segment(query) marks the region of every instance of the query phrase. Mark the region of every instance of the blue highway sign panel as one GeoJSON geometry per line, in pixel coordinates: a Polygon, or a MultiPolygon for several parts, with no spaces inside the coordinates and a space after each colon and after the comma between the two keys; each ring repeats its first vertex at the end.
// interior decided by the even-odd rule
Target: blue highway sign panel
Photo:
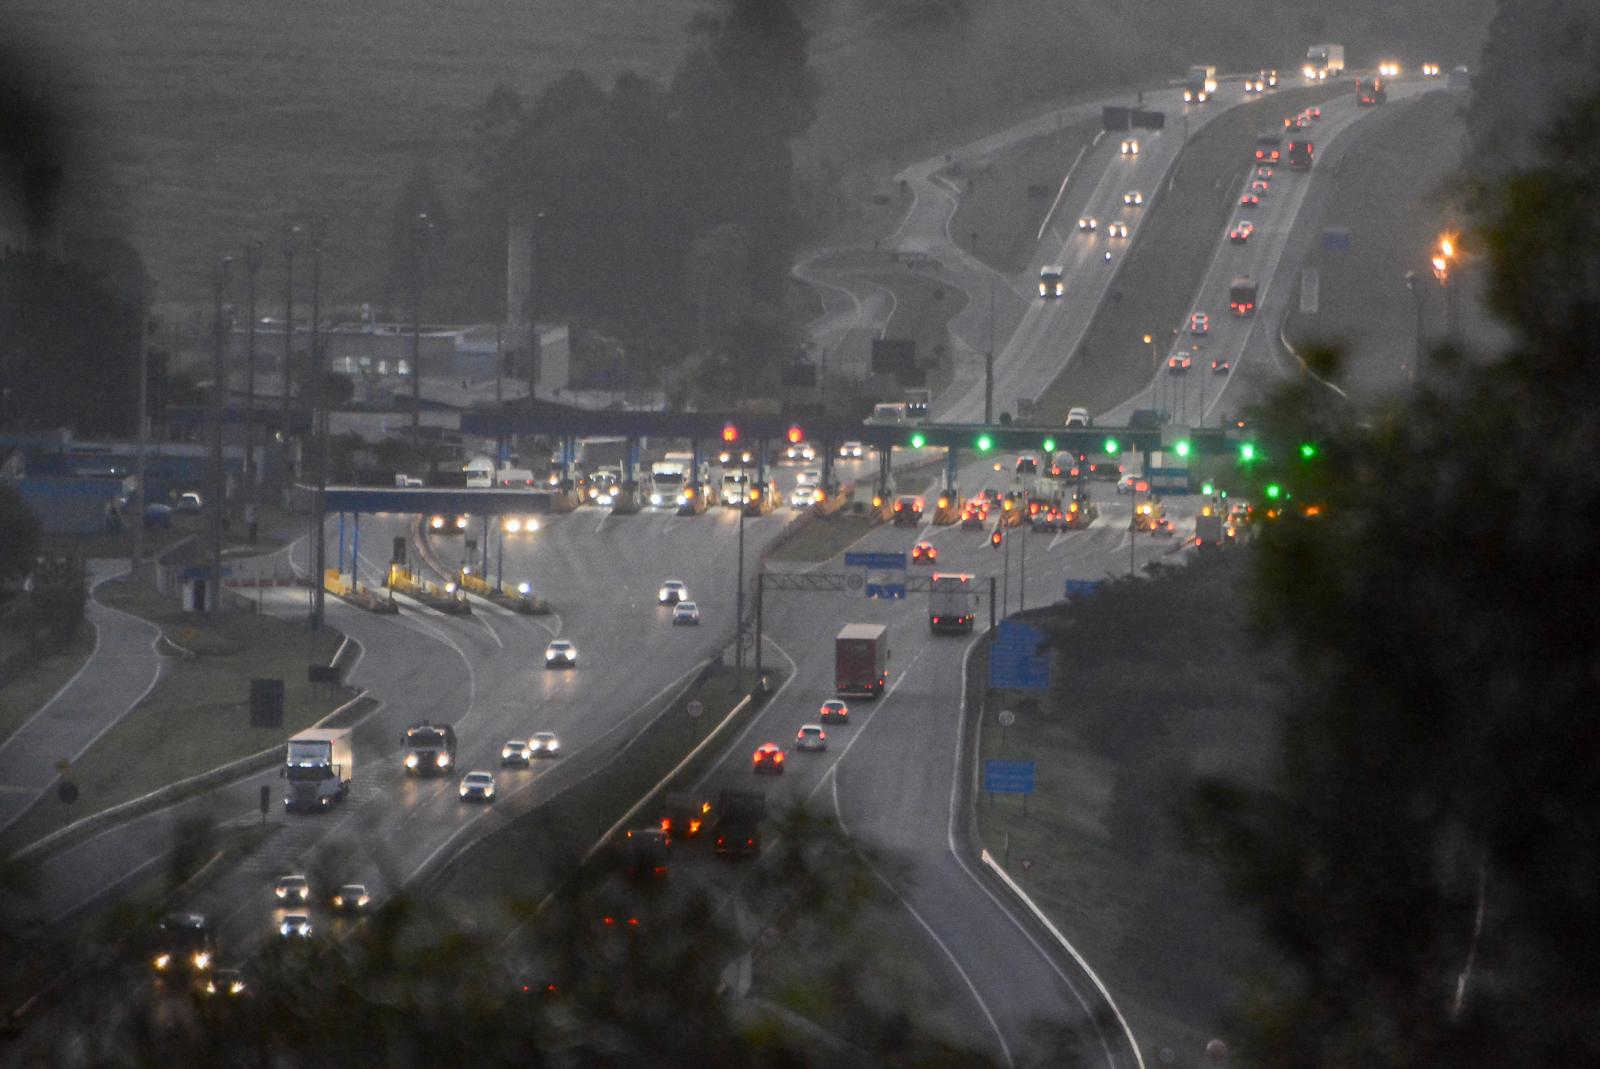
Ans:
{"type": "Polygon", "coordinates": [[[984,790],[989,793],[1034,794],[1035,772],[1035,762],[987,759],[984,768],[984,790]]]}
{"type": "Polygon", "coordinates": [[[994,689],[1047,690],[1050,686],[1050,658],[1048,653],[1041,654],[1037,652],[1044,637],[1042,631],[1029,625],[1007,620],[1000,622],[996,639],[990,651],[989,668],[989,688],[994,689]]]}
{"type": "Polygon", "coordinates": [[[866,552],[846,552],[844,562],[846,567],[859,567],[877,570],[905,570],[907,566],[906,553],[866,552]]]}

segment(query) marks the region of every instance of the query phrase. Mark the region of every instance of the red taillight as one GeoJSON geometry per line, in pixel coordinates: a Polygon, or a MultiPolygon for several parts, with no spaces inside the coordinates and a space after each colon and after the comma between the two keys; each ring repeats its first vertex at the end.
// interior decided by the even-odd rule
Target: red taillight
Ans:
{"type": "Polygon", "coordinates": [[[700,832],[702,825],[702,821],[695,819],[689,820],[688,834],[692,836],[700,832]]]}
{"type": "Polygon", "coordinates": [[[664,832],[671,832],[672,822],[670,818],[662,818],[660,821],[660,829],[664,832]]]}

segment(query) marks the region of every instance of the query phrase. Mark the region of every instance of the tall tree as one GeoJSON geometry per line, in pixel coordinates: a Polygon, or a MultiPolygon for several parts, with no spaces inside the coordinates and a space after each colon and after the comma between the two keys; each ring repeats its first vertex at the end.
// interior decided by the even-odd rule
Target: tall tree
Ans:
{"type": "Polygon", "coordinates": [[[1298,664],[1298,681],[1282,712],[1281,773],[1270,792],[1211,784],[1201,824],[1296,976],[1294,983],[1265,992],[1252,1012],[1251,1061],[1264,1065],[1594,1064],[1600,1061],[1600,776],[1600,737],[1593,720],[1600,583],[1594,516],[1600,515],[1600,426],[1587,337],[1600,289],[1593,201],[1600,193],[1600,95],[1567,110],[1529,169],[1487,192],[1481,238],[1491,257],[1495,301],[1519,335],[1512,353],[1482,369],[1445,362],[1416,394],[1375,412],[1352,412],[1303,385],[1287,391],[1267,411],[1259,486],[1275,485],[1284,516],[1261,531],[1258,606],[1265,630],[1282,638],[1298,664]]]}
{"type": "Polygon", "coordinates": [[[71,428],[85,436],[130,433],[134,420],[133,390],[136,383],[140,308],[136,302],[120,298],[104,283],[102,274],[78,262],[64,262],[41,252],[6,252],[0,255],[0,424],[17,429],[71,428]]]}

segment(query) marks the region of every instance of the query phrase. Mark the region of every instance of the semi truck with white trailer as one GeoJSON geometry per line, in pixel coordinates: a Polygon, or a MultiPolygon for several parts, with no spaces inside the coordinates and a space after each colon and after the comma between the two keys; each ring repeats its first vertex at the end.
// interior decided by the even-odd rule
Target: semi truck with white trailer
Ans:
{"type": "Polygon", "coordinates": [[[283,775],[287,782],[284,801],[287,812],[315,812],[327,809],[346,798],[353,779],[353,732],[347,728],[328,729],[314,728],[301,731],[288,740],[283,775]]]}
{"type": "Polygon", "coordinates": [[[1345,58],[1344,47],[1340,44],[1323,43],[1309,45],[1302,71],[1308,81],[1325,81],[1331,78],[1337,78],[1345,69],[1345,58]]]}

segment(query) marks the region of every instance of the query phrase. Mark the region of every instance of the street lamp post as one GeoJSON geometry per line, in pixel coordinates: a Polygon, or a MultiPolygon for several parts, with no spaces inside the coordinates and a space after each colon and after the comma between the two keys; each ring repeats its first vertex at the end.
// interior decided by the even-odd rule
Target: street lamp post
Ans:
{"type": "Polygon", "coordinates": [[[427,212],[420,212],[415,222],[416,254],[417,259],[413,272],[412,310],[413,314],[411,379],[412,383],[412,407],[411,432],[413,451],[420,453],[420,305],[428,252],[427,244],[433,224],[427,212]]]}
{"type": "Polygon", "coordinates": [[[254,422],[256,359],[255,349],[257,326],[256,299],[256,276],[264,261],[264,246],[260,240],[252,240],[246,244],[244,259],[248,274],[248,329],[247,344],[246,399],[244,419],[244,471],[246,498],[245,520],[251,544],[255,543],[257,532],[256,520],[257,472],[254,460],[254,422]]]}
{"type": "Polygon", "coordinates": [[[223,521],[225,480],[223,470],[223,444],[222,423],[228,389],[225,352],[227,336],[223,298],[228,284],[232,257],[222,257],[216,265],[214,275],[214,330],[211,459],[211,483],[210,532],[211,568],[207,585],[205,611],[216,612],[221,606],[223,521]]]}
{"type": "Polygon", "coordinates": [[[744,567],[744,545],[745,515],[749,493],[748,482],[745,476],[747,465],[743,451],[740,460],[740,497],[738,515],[738,536],[736,586],[736,629],[735,650],[736,692],[742,690],[744,659],[744,645],[743,641],[745,630],[743,617],[744,595],[743,581],[744,567]]]}
{"type": "Polygon", "coordinates": [[[1459,299],[1452,281],[1453,266],[1458,254],[1454,239],[1450,234],[1441,236],[1437,253],[1432,257],[1432,265],[1435,275],[1444,291],[1446,303],[1446,336],[1451,345],[1459,345],[1459,299]]]}
{"type": "Polygon", "coordinates": [[[286,486],[290,476],[288,461],[291,418],[291,372],[293,353],[294,307],[294,260],[302,231],[299,225],[285,223],[282,236],[282,248],[286,261],[285,290],[285,337],[282,369],[280,421],[279,432],[281,448],[280,453],[280,474],[286,486]]]}
{"type": "Polygon", "coordinates": [[[1421,366],[1425,351],[1425,305],[1426,289],[1422,275],[1413,270],[1406,273],[1405,280],[1406,286],[1413,298],[1415,309],[1415,330],[1413,359],[1406,368],[1408,382],[1414,382],[1417,369],[1421,366]]]}
{"type": "Polygon", "coordinates": [[[326,400],[320,331],[320,272],[324,238],[327,220],[322,216],[313,220],[310,231],[313,295],[311,323],[310,375],[310,401],[311,409],[310,432],[317,448],[317,476],[313,539],[315,552],[311,630],[316,633],[323,626],[325,614],[326,514],[326,494],[329,452],[328,447],[326,400]]]}
{"type": "Polygon", "coordinates": [[[138,373],[136,427],[138,441],[136,464],[137,483],[135,494],[135,509],[132,557],[130,571],[135,580],[140,578],[144,551],[144,516],[147,505],[147,461],[149,430],[148,409],[149,396],[149,335],[152,291],[155,283],[147,274],[141,274],[139,301],[138,373]]]}

